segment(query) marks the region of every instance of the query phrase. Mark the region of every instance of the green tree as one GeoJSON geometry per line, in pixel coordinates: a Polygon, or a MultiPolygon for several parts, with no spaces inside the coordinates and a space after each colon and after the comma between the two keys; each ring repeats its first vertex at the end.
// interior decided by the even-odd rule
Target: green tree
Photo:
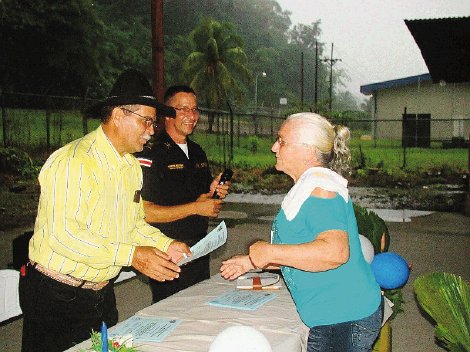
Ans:
{"type": "Polygon", "coordinates": [[[334,100],[334,106],[335,110],[345,111],[346,110],[359,110],[357,99],[357,98],[348,91],[341,91],[336,94],[335,102],[334,100]]]}
{"type": "Polygon", "coordinates": [[[135,68],[140,70],[150,77],[152,72],[152,40],[151,27],[150,4],[149,0],[95,0],[96,11],[100,18],[104,24],[104,28],[101,61],[103,65],[101,76],[97,78],[98,85],[89,93],[93,97],[101,97],[106,95],[109,91],[115,79],[121,72],[127,68],[135,68]]]}
{"type": "Polygon", "coordinates": [[[96,14],[91,0],[70,0],[64,1],[42,0],[19,1],[15,0],[2,0],[0,4],[1,21],[0,26],[1,45],[0,50],[0,67],[1,87],[6,90],[42,94],[83,95],[87,89],[100,73],[100,52],[102,41],[103,25],[96,14]]]}
{"type": "MultiPolygon", "coordinates": [[[[240,37],[233,33],[232,27],[228,24],[219,22],[209,18],[204,20],[191,32],[190,39],[194,50],[187,58],[185,62],[185,75],[193,88],[205,102],[208,108],[213,109],[219,109],[223,103],[230,97],[236,97],[240,99],[243,88],[243,83],[249,81],[251,77],[250,71],[246,65],[247,61],[246,55],[243,49],[243,44],[240,37]]],[[[210,112],[208,132],[212,132],[212,126],[214,119],[214,114],[210,112]]]]}
{"type": "Polygon", "coordinates": [[[179,35],[173,36],[165,35],[165,78],[166,86],[169,86],[177,84],[185,84],[187,83],[185,78],[183,69],[185,60],[192,51],[189,36],[179,35]]]}
{"type": "MultiPolygon", "coordinates": [[[[288,11],[284,11],[275,0],[200,0],[196,8],[193,0],[165,0],[165,32],[170,38],[177,35],[186,36],[209,14],[215,21],[232,23],[233,31],[243,38],[244,48],[248,61],[246,65],[253,73],[266,72],[267,76],[259,83],[258,97],[259,105],[277,105],[280,97],[288,97],[290,102],[292,94],[286,86],[282,72],[284,68],[280,68],[280,53],[287,44],[287,32],[291,23],[288,11]]],[[[245,88],[248,92],[248,102],[251,106],[254,101],[254,79],[245,88]]],[[[178,70],[178,65],[173,63],[165,64],[165,70],[174,69],[178,70]]],[[[173,51],[173,45],[168,47],[169,40],[165,39],[165,56],[169,51],[173,51]]],[[[246,104],[236,109],[247,108],[246,104]]],[[[170,72],[169,76],[174,76],[175,72],[170,72]]]]}

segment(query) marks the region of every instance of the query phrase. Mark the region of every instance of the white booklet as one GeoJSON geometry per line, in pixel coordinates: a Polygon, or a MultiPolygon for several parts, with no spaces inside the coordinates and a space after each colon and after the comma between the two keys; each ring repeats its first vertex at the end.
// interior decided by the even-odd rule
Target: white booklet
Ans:
{"type": "Polygon", "coordinates": [[[177,264],[180,266],[203,256],[213,251],[221,246],[226,243],[227,237],[227,230],[226,225],[224,221],[223,221],[215,228],[202,239],[190,248],[192,256],[184,258],[177,264]]]}

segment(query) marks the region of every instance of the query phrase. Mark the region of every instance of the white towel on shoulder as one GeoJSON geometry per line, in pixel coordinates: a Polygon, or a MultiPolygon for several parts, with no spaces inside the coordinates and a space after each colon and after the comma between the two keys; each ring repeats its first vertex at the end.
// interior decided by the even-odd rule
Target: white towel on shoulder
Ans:
{"type": "Polygon", "coordinates": [[[287,220],[291,221],[296,216],[302,205],[315,188],[319,187],[325,190],[335,192],[344,198],[345,202],[348,202],[349,196],[347,186],[348,181],[337,173],[329,169],[322,167],[312,167],[305,171],[296,183],[290,190],[284,199],[281,205],[286,215],[287,220]]]}

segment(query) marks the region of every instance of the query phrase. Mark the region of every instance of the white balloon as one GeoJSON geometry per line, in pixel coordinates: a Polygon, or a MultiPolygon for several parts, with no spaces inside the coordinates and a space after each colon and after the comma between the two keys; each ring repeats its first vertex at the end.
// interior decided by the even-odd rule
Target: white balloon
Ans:
{"type": "Polygon", "coordinates": [[[369,264],[371,263],[373,259],[375,254],[374,252],[374,248],[372,244],[368,238],[360,234],[359,233],[359,237],[363,254],[365,259],[369,264]]]}
{"type": "Polygon", "coordinates": [[[268,340],[263,334],[254,328],[247,326],[232,326],[225,329],[216,336],[209,349],[209,352],[272,352],[272,349],[268,340]]]}

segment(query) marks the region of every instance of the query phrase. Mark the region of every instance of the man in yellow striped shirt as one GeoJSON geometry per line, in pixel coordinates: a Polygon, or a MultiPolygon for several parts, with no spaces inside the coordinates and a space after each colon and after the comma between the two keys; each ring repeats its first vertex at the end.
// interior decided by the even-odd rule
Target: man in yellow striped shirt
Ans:
{"type": "Polygon", "coordinates": [[[140,165],[132,153],[140,151],[153,133],[157,113],[162,116],[174,115],[174,110],[156,102],[147,79],[139,71],[127,70],[118,78],[109,96],[91,110],[95,117],[101,117],[102,123],[96,130],[56,151],[48,158],[39,175],[41,193],[33,237],[29,245],[29,262],[20,281],[20,303],[24,314],[22,351],[62,351],[89,337],[91,330],[98,331],[103,320],[111,327],[118,321],[113,285],[113,280],[124,266],[131,266],[155,280],[162,281],[177,279],[181,270],[175,263],[185,254],[190,255],[189,247],[164,235],[157,229],[146,223],[140,192],[142,185],[142,173],[140,165]]]}

